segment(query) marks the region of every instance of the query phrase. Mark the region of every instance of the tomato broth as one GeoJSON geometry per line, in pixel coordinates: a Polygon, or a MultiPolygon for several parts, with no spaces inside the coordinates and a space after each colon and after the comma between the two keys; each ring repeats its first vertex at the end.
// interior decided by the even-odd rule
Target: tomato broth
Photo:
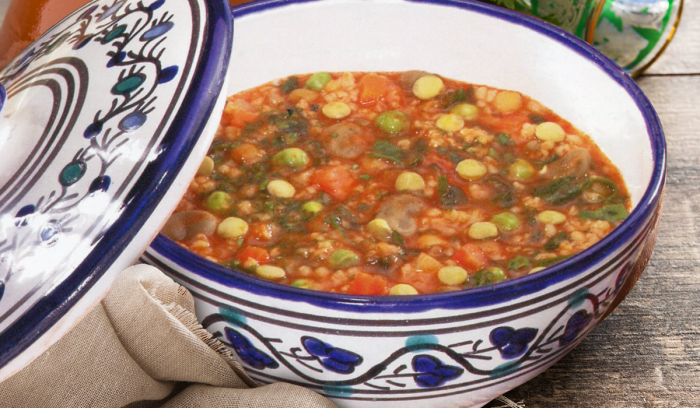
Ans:
{"type": "Polygon", "coordinates": [[[183,246],[216,263],[266,279],[306,289],[364,295],[407,295],[451,291],[491,284],[537,272],[592,246],[627,217],[631,201],[619,171],[590,138],[545,106],[518,92],[467,83],[420,71],[374,73],[352,72],[293,75],[229,97],[216,137],[193,182],[163,232],[183,246]]]}

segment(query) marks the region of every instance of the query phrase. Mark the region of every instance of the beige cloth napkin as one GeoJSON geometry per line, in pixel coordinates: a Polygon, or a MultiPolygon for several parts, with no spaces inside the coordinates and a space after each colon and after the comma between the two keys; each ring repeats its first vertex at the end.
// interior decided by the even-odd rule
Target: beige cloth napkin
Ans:
{"type": "Polygon", "coordinates": [[[29,366],[0,384],[0,407],[70,408],[75,407],[136,408],[149,407],[173,408],[177,407],[266,408],[288,407],[303,408],[331,408],[337,405],[311,391],[297,386],[279,383],[258,388],[223,345],[200,326],[194,314],[194,299],[188,291],[151,266],[137,265],[126,270],[117,278],[106,298],[69,333],[29,366]]]}

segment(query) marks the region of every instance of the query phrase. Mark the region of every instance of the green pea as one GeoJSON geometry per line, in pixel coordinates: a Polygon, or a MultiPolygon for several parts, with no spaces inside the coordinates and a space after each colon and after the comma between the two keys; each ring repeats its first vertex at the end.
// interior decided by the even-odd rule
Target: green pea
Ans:
{"type": "Polygon", "coordinates": [[[207,199],[205,203],[206,208],[211,211],[218,214],[225,214],[229,212],[233,207],[233,199],[228,193],[220,191],[216,191],[210,195],[207,199]]]}
{"type": "Polygon", "coordinates": [[[499,233],[496,225],[490,222],[476,222],[469,227],[468,234],[469,237],[475,239],[488,239],[497,237],[499,233]]]}
{"type": "Polygon", "coordinates": [[[259,277],[269,280],[279,280],[283,279],[286,275],[286,271],[282,268],[270,265],[260,265],[255,268],[255,274],[259,277]]]}
{"type": "Polygon", "coordinates": [[[399,296],[413,295],[417,295],[418,291],[412,286],[407,284],[397,284],[390,289],[390,295],[399,296]]]}
{"type": "Polygon", "coordinates": [[[302,206],[302,210],[305,216],[309,219],[313,218],[316,215],[323,210],[323,205],[318,202],[314,201],[309,201],[302,206]]]}
{"type": "Polygon", "coordinates": [[[297,168],[303,168],[308,164],[309,160],[308,154],[304,151],[298,148],[287,148],[277,153],[273,158],[273,162],[278,165],[287,166],[297,168]]]}
{"type": "Polygon", "coordinates": [[[482,178],[487,174],[488,170],[486,166],[482,162],[472,159],[466,159],[459,162],[456,167],[456,171],[461,178],[470,181],[474,180],[478,180],[482,178]]]}
{"type": "Polygon", "coordinates": [[[510,166],[509,171],[509,175],[513,178],[523,180],[529,179],[534,175],[535,171],[534,167],[528,162],[522,159],[518,159],[510,166]]]}
{"type": "Polygon", "coordinates": [[[477,118],[478,114],[478,107],[474,105],[466,103],[461,103],[454,106],[450,109],[451,113],[457,114],[467,120],[473,120],[477,118]]]}
{"type": "Polygon", "coordinates": [[[375,122],[378,127],[385,132],[391,134],[397,134],[401,132],[407,128],[409,124],[409,116],[402,112],[394,110],[381,113],[376,119],[375,122]]]}
{"type": "Polygon", "coordinates": [[[498,283],[506,280],[507,278],[504,272],[501,268],[495,267],[489,267],[482,270],[473,275],[470,279],[470,282],[475,286],[483,286],[498,283]]]}
{"type": "Polygon", "coordinates": [[[319,91],[325,88],[325,87],[332,79],[331,75],[326,72],[319,72],[312,75],[306,82],[305,87],[317,91],[319,91]]]}
{"type": "Polygon", "coordinates": [[[399,175],[395,182],[395,187],[397,191],[407,191],[411,192],[416,191],[422,191],[425,187],[425,182],[423,178],[418,174],[413,172],[404,172],[399,175]]]}
{"type": "Polygon", "coordinates": [[[202,163],[201,163],[197,173],[197,176],[209,176],[213,173],[215,165],[214,161],[211,157],[205,156],[203,159],[202,163]]]}
{"type": "Polygon", "coordinates": [[[248,223],[244,220],[236,217],[228,217],[218,225],[217,230],[218,235],[224,238],[229,239],[239,238],[243,237],[247,234],[249,227],[248,223]]]}
{"type": "Polygon", "coordinates": [[[491,222],[495,224],[500,230],[508,232],[514,231],[516,229],[520,226],[520,222],[516,215],[509,212],[505,212],[492,216],[491,222]]]}
{"type": "Polygon", "coordinates": [[[291,198],[296,194],[296,190],[293,185],[286,181],[282,180],[272,180],[267,184],[266,189],[272,196],[282,198],[291,198]]]}
{"type": "Polygon", "coordinates": [[[291,283],[291,286],[299,288],[307,289],[311,289],[313,286],[313,281],[308,279],[297,279],[291,283]]]}
{"type": "Polygon", "coordinates": [[[353,252],[349,250],[340,249],[333,252],[328,260],[332,268],[346,268],[358,264],[360,260],[358,255],[353,252]]]}
{"type": "Polygon", "coordinates": [[[451,285],[451,286],[463,284],[468,278],[468,274],[466,270],[458,266],[446,266],[441,268],[438,272],[438,277],[441,282],[447,285],[451,285]]]}

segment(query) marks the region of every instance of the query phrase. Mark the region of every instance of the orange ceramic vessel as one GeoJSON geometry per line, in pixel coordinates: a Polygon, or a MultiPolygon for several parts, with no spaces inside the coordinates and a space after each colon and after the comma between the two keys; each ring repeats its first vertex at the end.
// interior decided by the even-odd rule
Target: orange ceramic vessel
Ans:
{"type": "MultiPolygon", "coordinates": [[[[4,67],[21,51],[48,29],[75,10],[89,2],[91,0],[13,0],[8,9],[5,19],[0,28],[0,68],[4,67]]],[[[245,3],[252,0],[230,0],[231,5],[235,5],[245,3]]]]}

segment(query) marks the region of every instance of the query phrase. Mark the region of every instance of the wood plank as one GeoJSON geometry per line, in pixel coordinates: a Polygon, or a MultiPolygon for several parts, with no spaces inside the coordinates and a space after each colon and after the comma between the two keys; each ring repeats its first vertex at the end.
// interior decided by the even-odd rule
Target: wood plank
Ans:
{"type": "MultiPolygon", "coordinates": [[[[545,373],[505,395],[513,401],[525,401],[527,408],[554,407],[597,408],[653,407],[700,408],[700,309],[697,305],[700,292],[700,146],[698,108],[700,104],[700,76],[688,77],[644,77],[638,82],[656,108],[664,127],[668,144],[668,177],[658,242],[651,262],[628,298],[571,353],[545,373]]],[[[488,407],[503,405],[493,402],[488,407]]]]}
{"type": "Polygon", "coordinates": [[[700,1],[694,0],[685,0],[683,13],[681,19],[680,25],[676,34],[669,46],[659,58],[646,72],[651,75],[668,74],[679,74],[700,73],[700,1]]]}

